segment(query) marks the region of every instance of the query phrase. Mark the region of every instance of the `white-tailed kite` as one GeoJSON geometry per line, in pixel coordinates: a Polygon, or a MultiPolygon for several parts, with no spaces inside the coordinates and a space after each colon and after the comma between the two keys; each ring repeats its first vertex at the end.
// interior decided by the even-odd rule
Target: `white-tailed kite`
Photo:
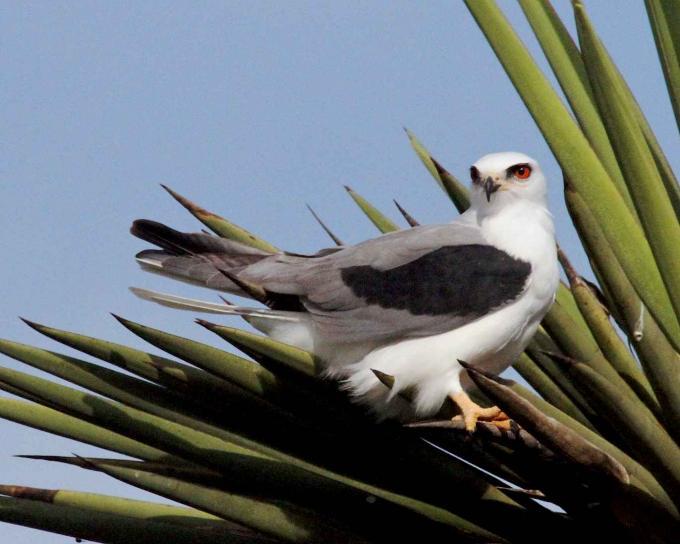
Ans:
{"type": "Polygon", "coordinates": [[[246,315],[254,327],[275,339],[315,353],[323,361],[328,375],[341,380],[355,399],[367,403],[379,416],[406,418],[436,414],[448,396],[459,406],[467,428],[473,430],[477,419],[493,421],[504,417],[498,408],[482,408],[469,398],[461,382],[461,360],[498,374],[521,354],[553,301],[559,280],[552,218],[546,206],[546,181],[537,162],[525,155],[513,152],[485,155],[471,167],[471,208],[450,224],[417,227],[387,234],[356,245],[323,250],[310,256],[282,252],[274,254],[204,233],[181,233],[154,221],[136,220],[130,232],[162,249],[141,251],[136,258],[144,269],[219,290],[260,299],[267,307],[251,308],[209,303],[136,289],[138,295],[173,307],[222,313],[246,315]],[[394,377],[395,383],[390,390],[377,379],[374,369],[394,377]],[[410,404],[395,393],[409,389],[414,403],[410,404]]]}

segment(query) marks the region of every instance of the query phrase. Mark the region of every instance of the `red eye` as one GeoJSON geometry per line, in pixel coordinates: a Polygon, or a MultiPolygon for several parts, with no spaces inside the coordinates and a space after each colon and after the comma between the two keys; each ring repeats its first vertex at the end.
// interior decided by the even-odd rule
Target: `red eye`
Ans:
{"type": "Polygon", "coordinates": [[[524,180],[528,179],[532,172],[531,166],[527,165],[517,165],[513,170],[513,174],[517,179],[524,180]]]}

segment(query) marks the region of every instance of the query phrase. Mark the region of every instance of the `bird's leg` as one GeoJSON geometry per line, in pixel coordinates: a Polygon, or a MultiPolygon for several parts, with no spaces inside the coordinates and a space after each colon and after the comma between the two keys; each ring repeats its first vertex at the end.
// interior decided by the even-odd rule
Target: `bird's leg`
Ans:
{"type": "Polygon", "coordinates": [[[511,428],[508,416],[502,410],[496,406],[488,408],[484,408],[475,403],[464,391],[458,393],[449,395],[450,399],[461,409],[461,415],[457,415],[453,419],[462,418],[465,424],[466,429],[470,432],[474,431],[478,420],[491,422],[500,428],[507,429],[511,428]]]}

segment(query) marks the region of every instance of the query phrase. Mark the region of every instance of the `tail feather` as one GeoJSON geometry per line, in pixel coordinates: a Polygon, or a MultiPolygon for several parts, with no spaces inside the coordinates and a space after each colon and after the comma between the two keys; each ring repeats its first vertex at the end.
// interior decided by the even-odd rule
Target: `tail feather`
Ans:
{"type": "Polygon", "coordinates": [[[156,221],[141,219],[134,221],[130,230],[131,234],[155,245],[170,253],[178,255],[185,254],[197,255],[206,254],[213,254],[236,257],[252,262],[259,260],[264,257],[271,255],[271,253],[228,239],[215,236],[204,232],[188,233],[183,233],[156,221]]]}
{"type": "Polygon", "coordinates": [[[131,228],[132,234],[161,248],[142,251],[135,257],[144,270],[171,277],[194,284],[247,296],[240,285],[232,279],[242,269],[271,255],[272,254],[234,241],[203,233],[182,233],[158,222],[147,220],[135,220],[131,228]]]}
{"type": "Polygon", "coordinates": [[[223,303],[215,303],[164,293],[133,287],[129,287],[130,291],[140,298],[149,301],[154,302],[161,305],[183,310],[188,310],[216,314],[238,315],[246,317],[256,317],[266,319],[298,322],[300,318],[293,312],[286,312],[256,308],[245,307],[223,303]]]}

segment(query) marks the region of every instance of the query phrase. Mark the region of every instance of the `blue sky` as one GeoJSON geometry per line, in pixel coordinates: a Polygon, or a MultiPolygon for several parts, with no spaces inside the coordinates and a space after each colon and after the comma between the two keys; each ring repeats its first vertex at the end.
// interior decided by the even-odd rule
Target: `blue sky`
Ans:
{"type": "MultiPolygon", "coordinates": [[[[126,289],[130,284],[204,297],[207,292],[140,273],[132,257],[144,245],[127,234],[131,220],[141,217],[161,220],[181,229],[197,230],[200,226],[160,189],[161,182],[286,249],[303,252],[331,244],[303,206],[309,202],[341,238],[352,243],[376,235],[341,187],[346,183],[397,219],[392,197],[423,223],[448,222],[456,213],[407,145],[402,126],[411,128],[443,164],[466,181],[469,164],[488,151],[520,150],[538,159],[551,182],[550,195],[559,240],[583,271],[587,268],[563,205],[559,171],[542,138],[462,2],[341,1],[242,2],[4,2],[0,7],[1,82],[0,245],[5,258],[0,285],[0,337],[67,352],[28,329],[16,316],[148,349],[107,315],[111,311],[140,322],[220,346],[219,340],[192,323],[194,315],[156,307],[135,299],[126,289]]],[[[640,101],[677,170],[678,137],[642,2],[587,1],[590,16],[640,101]]],[[[146,495],[102,476],[49,464],[11,459],[14,453],[91,454],[93,449],[0,420],[0,483],[86,490],[140,497],[146,495]]],[[[544,61],[515,2],[500,2],[543,67],[544,61]]],[[[0,536],[16,544],[37,541],[33,531],[0,524],[0,536]]],[[[47,544],[70,541],[65,537],[39,534],[39,542],[47,544]]],[[[569,2],[561,0],[555,5],[570,21],[569,2]]],[[[4,356],[1,365],[27,370],[4,356]]]]}

